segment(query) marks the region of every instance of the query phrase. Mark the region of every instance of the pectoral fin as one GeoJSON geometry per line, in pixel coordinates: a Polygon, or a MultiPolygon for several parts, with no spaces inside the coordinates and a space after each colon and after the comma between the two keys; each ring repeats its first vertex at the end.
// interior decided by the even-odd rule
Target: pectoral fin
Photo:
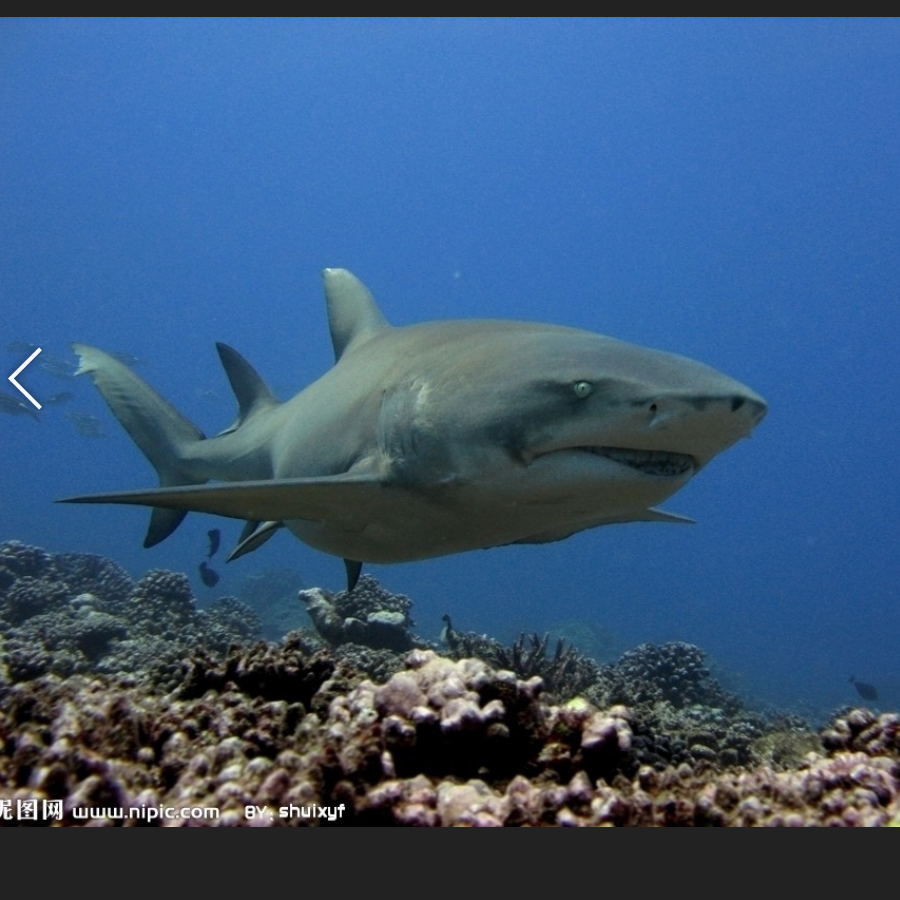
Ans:
{"type": "Polygon", "coordinates": [[[517,544],[532,544],[549,543],[563,540],[582,530],[603,525],[638,521],[667,522],[679,524],[695,524],[694,519],[651,507],[633,514],[616,517],[606,517],[593,521],[579,523],[577,528],[566,526],[537,533],[513,542],[517,544]]]}
{"type": "Polygon", "coordinates": [[[162,509],[200,512],[257,522],[282,522],[294,519],[351,524],[359,518],[360,511],[377,507],[377,502],[385,488],[378,479],[370,475],[345,475],[322,477],[206,484],[98,494],[66,498],[57,502],[98,504],[105,503],[146,506],[162,509]]]}
{"type": "Polygon", "coordinates": [[[282,521],[267,521],[265,522],[248,522],[243,531],[237,545],[226,557],[226,563],[230,562],[258,549],[280,528],[284,526],[282,521]]]}

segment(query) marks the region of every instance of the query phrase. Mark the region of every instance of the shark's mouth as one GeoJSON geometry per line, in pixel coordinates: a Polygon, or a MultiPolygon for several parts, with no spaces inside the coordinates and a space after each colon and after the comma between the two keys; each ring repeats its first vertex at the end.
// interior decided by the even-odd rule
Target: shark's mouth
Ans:
{"type": "Polygon", "coordinates": [[[696,460],[689,455],[665,451],[656,451],[611,447],[581,447],[580,449],[630,467],[646,475],[660,477],[680,477],[692,473],[696,467],[696,460]]]}

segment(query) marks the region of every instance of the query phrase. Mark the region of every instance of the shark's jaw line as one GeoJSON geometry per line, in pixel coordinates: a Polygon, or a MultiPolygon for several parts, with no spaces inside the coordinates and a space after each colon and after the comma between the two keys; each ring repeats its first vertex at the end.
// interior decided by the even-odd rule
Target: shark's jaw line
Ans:
{"type": "Polygon", "coordinates": [[[692,475],[697,467],[695,458],[687,454],[658,450],[643,450],[620,447],[602,446],[604,447],[579,447],[578,449],[606,458],[626,466],[644,475],[667,478],[682,478],[692,475]]]}
{"type": "Polygon", "coordinates": [[[538,452],[520,454],[520,458],[529,465],[539,460],[551,462],[556,454],[563,455],[568,453],[585,454],[603,459],[617,464],[646,477],[683,479],[692,475],[698,468],[696,459],[688,454],[662,450],[652,450],[612,446],[579,445],[552,449],[538,452]]]}
{"type": "Polygon", "coordinates": [[[637,521],[686,521],[654,507],[689,481],[710,459],[750,433],[766,413],[766,402],[746,386],[699,362],[576,329],[530,322],[483,320],[433,322],[399,328],[390,327],[367,288],[346,269],[327,269],[323,272],[335,366],[289,401],[280,403],[249,363],[227,345],[217,347],[239,405],[235,424],[209,439],[139,377],[112,356],[85,344],[72,345],[80,358],[79,374],[90,374],[106,403],[159,473],[160,488],[70,498],[70,502],[138,504],[153,507],[145,546],[152,546],[171,534],[189,510],[246,520],[234,557],[256,549],[283,526],[310,545],[344,558],[352,586],[361,562],[402,562],[506,544],[550,542],[599,525],[637,521]]]}

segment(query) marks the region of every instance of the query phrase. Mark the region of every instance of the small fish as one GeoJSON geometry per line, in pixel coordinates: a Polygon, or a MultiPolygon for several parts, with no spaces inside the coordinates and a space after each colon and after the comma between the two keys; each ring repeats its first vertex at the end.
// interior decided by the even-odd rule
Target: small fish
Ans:
{"type": "Polygon", "coordinates": [[[76,367],[75,363],[58,355],[45,350],[37,358],[36,362],[37,366],[53,376],[62,379],[71,380],[75,379],[76,367]]]}
{"type": "Polygon", "coordinates": [[[12,415],[27,415],[37,420],[38,419],[37,410],[29,403],[6,394],[0,394],[0,412],[12,415]]]}
{"type": "Polygon", "coordinates": [[[441,617],[444,624],[440,632],[440,641],[445,644],[452,650],[456,648],[456,637],[449,614],[445,614],[441,617]]]}
{"type": "Polygon", "coordinates": [[[23,354],[26,356],[38,349],[39,345],[34,343],[21,341],[15,341],[5,345],[5,349],[9,352],[19,354],[23,354]]]}
{"type": "Polygon", "coordinates": [[[92,414],[71,410],[66,414],[72,423],[76,431],[80,434],[87,437],[98,438],[105,436],[100,419],[92,414]]]}
{"type": "Polygon", "coordinates": [[[220,577],[216,571],[209,567],[205,561],[202,561],[198,567],[201,579],[206,587],[213,588],[219,581],[220,577]]]}
{"type": "Polygon", "coordinates": [[[71,392],[67,391],[63,391],[54,394],[43,401],[45,405],[60,405],[69,402],[75,398],[75,395],[71,392]]]}
{"type": "Polygon", "coordinates": [[[207,559],[211,559],[219,549],[221,540],[221,534],[220,530],[216,528],[208,531],[209,549],[207,559]]]}
{"type": "Polygon", "coordinates": [[[857,680],[855,676],[851,676],[848,681],[855,686],[858,693],[862,698],[868,701],[876,701],[878,698],[878,691],[873,685],[863,682],[857,680]]]}

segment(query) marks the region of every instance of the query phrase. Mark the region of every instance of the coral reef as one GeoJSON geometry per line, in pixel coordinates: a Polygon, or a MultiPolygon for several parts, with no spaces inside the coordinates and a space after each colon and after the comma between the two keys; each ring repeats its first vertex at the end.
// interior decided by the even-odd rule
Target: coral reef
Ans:
{"type": "MultiPolygon", "coordinates": [[[[622,706],[629,708],[634,736],[633,771],[640,765],[654,766],[711,764],[721,766],[744,764],[754,760],[754,742],[772,726],[762,715],[744,709],[738,697],[727,692],[711,677],[702,649],[679,641],[661,645],[645,644],[624,654],[617,662],[601,666],[558,639],[551,653],[549,636],[521,635],[510,648],[486,636],[453,630],[449,617],[445,617],[444,639],[451,657],[477,656],[502,669],[508,669],[521,678],[540,677],[549,699],[559,702],[581,695],[599,708],[622,706]]],[[[809,733],[798,724],[793,728],[809,739],[809,733]]]]}
{"type": "Polygon", "coordinates": [[[340,624],[333,646],[320,635],[295,630],[278,644],[255,640],[258,622],[244,604],[228,598],[215,610],[197,610],[185,576],[156,569],[135,582],[109,561],[0,543],[0,826],[293,826],[343,824],[439,826],[879,826],[900,823],[900,716],[856,708],[840,710],[818,735],[796,716],[771,717],[749,710],[713,678],[701,650],[689,644],[644,645],[603,666],[546,637],[522,636],[511,648],[449,628],[450,657],[416,646],[403,652],[348,642],[347,619],[369,624],[372,612],[395,612],[412,644],[409,602],[366,580],[361,597],[311,592],[310,605],[324,597],[340,624]],[[587,681],[575,696],[567,692],[573,676],[587,681]]]}
{"type": "Polygon", "coordinates": [[[402,652],[422,643],[409,631],[414,624],[409,614],[412,604],[407,596],[393,594],[382,588],[374,577],[364,574],[352,591],[344,591],[334,595],[320,588],[299,591],[299,598],[305,605],[315,628],[325,641],[333,646],[349,643],[358,644],[374,649],[383,649],[402,652]]]}
{"type": "Polygon", "coordinates": [[[142,673],[171,685],[179,674],[179,662],[193,648],[201,646],[223,653],[233,644],[257,639],[260,624],[253,610],[233,598],[223,598],[205,609],[198,609],[185,574],[153,569],[136,582],[114,562],[87,554],[53,553],[15,541],[0,542],[0,633],[3,637],[2,660],[6,678],[16,682],[51,673],[63,677],[79,673],[142,673]]]}
{"type": "Polygon", "coordinates": [[[871,755],[900,755],[900,715],[893,713],[877,715],[867,709],[849,708],[838,713],[828,728],[823,731],[822,740],[825,747],[832,751],[862,752],[871,755]]]}
{"type": "Polygon", "coordinates": [[[558,706],[544,701],[539,677],[524,681],[475,659],[449,660],[429,651],[411,650],[404,669],[380,684],[341,671],[322,650],[311,652],[294,636],[281,648],[261,644],[217,662],[200,653],[188,661],[182,688],[173,695],[113,682],[106,676],[41,677],[5,688],[0,718],[0,809],[8,810],[4,825],[264,825],[372,824],[383,825],[701,825],[734,826],[885,825],[900,816],[900,750],[897,746],[897,717],[850,710],[825,733],[842,736],[787,772],[765,765],[718,770],[682,764],[661,769],[635,764],[636,747],[632,713],[620,705],[601,710],[580,698],[558,706]],[[16,817],[11,811],[35,809],[46,801],[58,801],[49,818],[16,817]]]}
{"type": "Polygon", "coordinates": [[[672,642],[660,645],[645,644],[623,654],[614,665],[605,667],[602,674],[602,686],[593,692],[593,699],[600,703],[644,704],[665,701],[678,709],[694,704],[702,704],[731,711],[740,707],[738,698],[725,692],[710,676],[703,651],[695,646],[682,642],[672,642]]]}
{"type": "Polygon", "coordinates": [[[535,633],[528,635],[522,633],[509,648],[485,635],[454,630],[449,616],[445,615],[442,637],[451,657],[457,659],[473,656],[484,660],[499,668],[511,670],[520,678],[540,677],[547,691],[555,697],[565,699],[586,690],[596,681],[600,671],[597,662],[580,653],[560,637],[556,639],[552,653],[548,653],[550,638],[549,632],[542,637],[535,633]]]}
{"type": "Polygon", "coordinates": [[[644,644],[626,653],[614,664],[602,666],[595,681],[584,691],[584,696],[600,708],[614,704],[624,705],[632,711],[636,763],[657,768],[682,765],[724,767],[751,763],[759,753],[758,739],[775,728],[815,741],[803,722],[785,723],[783,715],[770,720],[760,713],[745,708],[737,696],[726,691],[711,675],[702,649],[683,642],[672,642],[660,645],[644,644]]]}

